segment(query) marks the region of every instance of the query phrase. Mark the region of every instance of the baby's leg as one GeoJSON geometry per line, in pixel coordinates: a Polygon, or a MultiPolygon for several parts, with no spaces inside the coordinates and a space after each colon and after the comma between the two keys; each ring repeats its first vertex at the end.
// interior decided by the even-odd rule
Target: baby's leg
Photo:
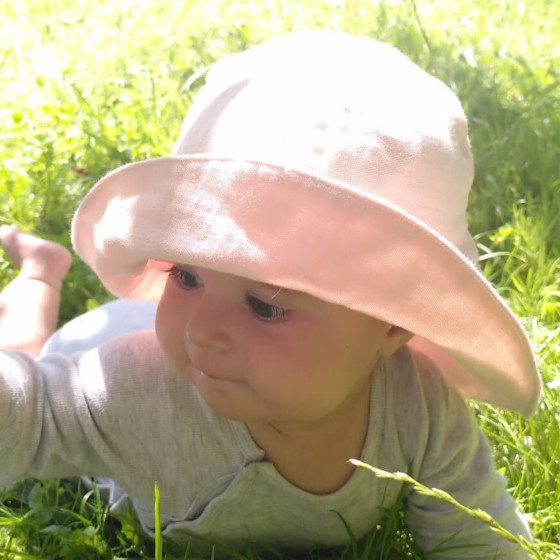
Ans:
{"type": "Polygon", "coordinates": [[[18,276],[6,286],[0,294],[0,348],[25,351],[36,357],[43,345],[56,328],[60,302],[60,289],[64,278],[70,267],[72,259],[68,250],[59,244],[41,239],[32,235],[23,233],[15,226],[1,226],[0,231],[0,242],[6,254],[20,271],[18,276]]]}

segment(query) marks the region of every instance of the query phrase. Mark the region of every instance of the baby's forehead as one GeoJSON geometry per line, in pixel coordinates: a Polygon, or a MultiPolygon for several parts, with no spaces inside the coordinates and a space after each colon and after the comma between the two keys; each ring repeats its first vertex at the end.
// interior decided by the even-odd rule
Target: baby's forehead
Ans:
{"type": "Polygon", "coordinates": [[[293,289],[288,288],[280,285],[266,282],[262,282],[256,281],[255,284],[260,287],[267,290],[280,294],[296,297],[304,297],[317,299],[312,295],[308,293],[301,291],[293,289]]]}

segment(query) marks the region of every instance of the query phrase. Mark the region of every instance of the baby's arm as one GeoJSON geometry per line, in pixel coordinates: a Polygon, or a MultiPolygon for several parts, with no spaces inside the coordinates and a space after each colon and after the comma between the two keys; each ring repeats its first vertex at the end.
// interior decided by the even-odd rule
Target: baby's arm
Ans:
{"type": "MultiPolygon", "coordinates": [[[[461,396],[444,384],[436,373],[428,371],[429,365],[424,370],[423,386],[428,423],[422,439],[423,443],[411,473],[420,482],[428,487],[445,490],[461,503],[472,509],[479,508],[488,513],[512,534],[531,540],[530,532],[515,502],[506,489],[506,480],[496,472],[491,450],[486,439],[477,426],[473,415],[461,396]]],[[[428,554],[429,559],[490,559],[525,560],[530,557],[522,548],[490,530],[486,524],[469,516],[455,507],[433,497],[425,496],[413,491],[409,495],[407,501],[407,520],[417,540],[424,550],[440,549],[428,554]]]]}
{"type": "Polygon", "coordinates": [[[9,257],[20,271],[19,275],[4,288],[0,295],[0,348],[25,351],[34,356],[38,355],[43,345],[56,329],[60,300],[60,290],[63,279],[71,265],[71,254],[59,244],[44,240],[28,234],[23,234],[14,226],[1,226],[0,231],[0,243],[9,257]]]}
{"type": "MultiPolygon", "coordinates": [[[[94,364],[96,360],[95,352],[79,361],[58,354],[38,362],[24,352],[0,351],[0,486],[20,478],[27,477],[45,478],[70,476],[103,472],[104,468],[96,441],[98,434],[91,427],[85,393],[81,386],[79,370],[90,362],[94,364]]],[[[91,368],[91,376],[100,380],[100,373],[91,368]]]]}
{"type": "Polygon", "coordinates": [[[46,478],[86,475],[111,478],[128,493],[132,493],[144,503],[153,506],[153,491],[155,479],[170,493],[175,487],[176,463],[165,458],[174,447],[176,414],[187,414],[185,391],[189,391],[190,385],[173,371],[163,357],[154,333],[146,331],[122,336],[90,351],[69,356],[55,353],[46,355],[37,361],[25,353],[0,350],[0,486],[25,477],[46,478]]]}

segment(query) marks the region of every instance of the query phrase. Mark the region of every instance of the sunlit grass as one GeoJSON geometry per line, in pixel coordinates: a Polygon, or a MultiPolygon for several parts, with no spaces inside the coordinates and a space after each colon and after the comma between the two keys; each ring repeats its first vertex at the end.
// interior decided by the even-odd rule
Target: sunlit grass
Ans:
{"type": "MultiPolygon", "coordinates": [[[[484,271],[523,322],[534,345],[546,387],[537,415],[528,421],[489,406],[473,404],[480,425],[491,440],[499,470],[508,477],[513,494],[529,517],[535,538],[534,553],[550,560],[560,557],[560,403],[560,239],[560,32],[560,3],[544,0],[518,1],[368,0],[267,0],[260,2],[220,0],[194,0],[187,2],[57,0],[47,3],[36,0],[0,0],[0,77],[2,88],[0,144],[0,223],[12,223],[67,244],[70,219],[81,197],[105,172],[123,163],[166,154],[171,150],[183,116],[199,83],[191,77],[219,57],[289,30],[312,28],[337,28],[391,42],[452,87],[459,94],[468,115],[477,168],[470,208],[470,223],[477,236],[484,271]]],[[[147,558],[156,555],[153,541],[142,533],[131,515],[115,521],[95,492],[64,482],[21,483],[3,491],[0,513],[0,558],[147,558]]],[[[397,512],[388,512],[387,521],[364,541],[335,554],[312,552],[309,558],[402,558],[417,554],[408,544],[409,537],[397,512]]],[[[76,262],[64,286],[63,320],[105,301],[108,295],[85,266],[76,262]]],[[[188,558],[189,554],[163,542],[162,558],[188,558]]],[[[14,274],[0,254],[0,286],[14,274]]]]}

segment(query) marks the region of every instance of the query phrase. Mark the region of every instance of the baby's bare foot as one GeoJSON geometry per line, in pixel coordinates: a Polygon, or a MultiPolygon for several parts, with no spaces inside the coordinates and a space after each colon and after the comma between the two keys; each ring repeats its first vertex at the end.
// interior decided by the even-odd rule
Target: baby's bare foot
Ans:
{"type": "Polygon", "coordinates": [[[62,282],[70,267],[72,260],[70,252],[60,244],[39,238],[31,234],[22,233],[17,227],[4,225],[0,227],[0,243],[3,247],[6,254],[20,271],[20,276],[42,281],[58,289],[60,288],[62,282]]]}

